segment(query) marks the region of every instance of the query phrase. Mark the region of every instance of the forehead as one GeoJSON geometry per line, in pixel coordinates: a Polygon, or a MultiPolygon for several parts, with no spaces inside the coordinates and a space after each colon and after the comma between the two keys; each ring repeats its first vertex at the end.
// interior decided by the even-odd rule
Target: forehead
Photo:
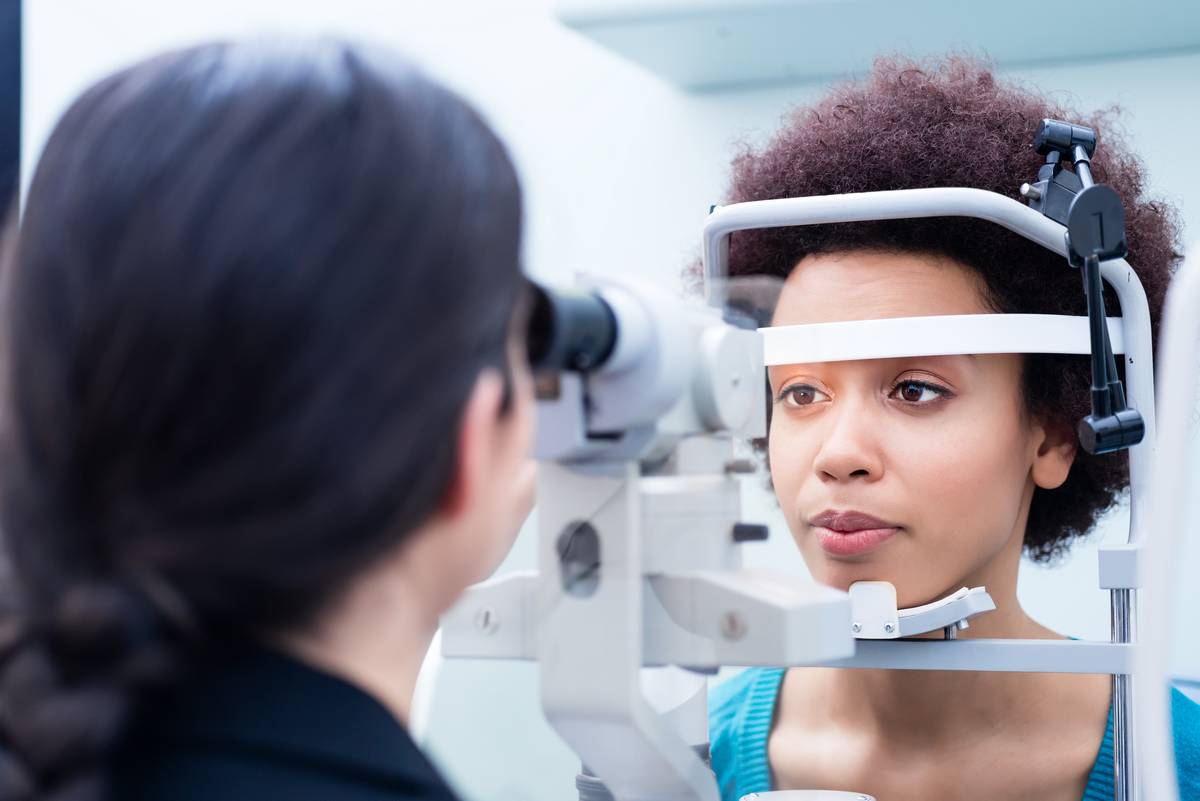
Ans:
{"type": "Polygon", "coordinates": [[[787,279],[774,316],[773,325],[784,325],[917,316],[989,313],[993,311],[986,302],[982,279],[967,267],[951,259],[931,254],[913,254],[872,251],[851,251],[807,256],[799,262],[787,279]]]}

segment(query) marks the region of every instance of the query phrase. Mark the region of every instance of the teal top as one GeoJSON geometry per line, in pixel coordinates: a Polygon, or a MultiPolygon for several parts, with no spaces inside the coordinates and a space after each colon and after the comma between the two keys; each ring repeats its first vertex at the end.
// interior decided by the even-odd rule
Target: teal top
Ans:
{"type": "MultiPolygon", "coordinates": [[[[767,751],[767,742],[776,703],[785,670],[781,668],[750,668],[712,689],[709,700],[709,726],[712,767],[720,788],[722,801],[736,801],[746,794],[772,790],[767,751]]],[[[1200,706],[1177,690],[1172,690],[1172,709],[1177,768],[1181,801],[1200,801],[1200,706]]],[[[1112,715],[1110,710],[1108,724],[1081,801],[1111,801],[1114,794],[1114,761],[1112,715]]]]}

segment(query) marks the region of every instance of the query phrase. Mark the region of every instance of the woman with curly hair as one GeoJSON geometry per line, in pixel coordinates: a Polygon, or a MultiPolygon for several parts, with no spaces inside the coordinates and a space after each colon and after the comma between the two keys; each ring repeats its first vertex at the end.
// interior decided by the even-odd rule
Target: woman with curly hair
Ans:
{"type": "MultiPolygon", "coordinates": [[[[928,603],[964,586],[986,586],[998,609],[975,619],[965,637],[1062,638],[1024,612],[1015,592],[1021,555],[1045,562],[1061,554],[1119,500],[1128,482],[1126,455],[1093,456],[1079,449],[1074,424],[1089,411],[1089,360],[1072,356],[999,354],[773,366],[768,373],[774,399],[767,451],[772,483],[790,530],[815,580],[844,590],[859,580],[890,580],[902,608],[928,603]]],[[[745,671],[714,690],[709,712],[713,764],[725,801],[773,789],[840,789],[870,793],[881,799],[1112,799],[1111,677],[1012,673],[759,668],[745,671]]],[[[1125,202],[1130,261],[1146,288],[1155,329],[1175,263],[1177,232],[1170,209],[1143,196],[1144,169],[1113,134],[1107,115],[1084,118],[1032,92],[998,80],[986,65],[955,57],[932,65],[881,59],[866,80],[842,84],[812,106],[796,110],[764,148],[745,152],[734,161],[731,202],[928,187],[973,187],[1014,197],[1043,161],[1030,145],[1039,121],[1047,117],[1084,122],[1099,130],[1096,179],[1113,187],[1125,202]]],[[[733,276],[768,275],[785,279],[785,300],[776,311],[776,325],[891,317],[988,313],[1086,314],[1079,276],[1062,257],[992,223],[965,218],[932,218],[738,231],[730,240],[729,265],[733,276]]],[[[1182,797],[1200,799],[1200,711],[1176,692],[1174,710],[1182,797]]]]}

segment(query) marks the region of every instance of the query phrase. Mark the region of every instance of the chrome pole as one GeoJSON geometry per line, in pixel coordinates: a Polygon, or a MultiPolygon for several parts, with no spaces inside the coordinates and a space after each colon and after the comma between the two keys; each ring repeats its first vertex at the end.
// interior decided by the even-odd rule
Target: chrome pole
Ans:
{"type": "MultiPolygon", "coordinates": [[[[1113,679],[1114,779],[1114,798],[1118,801],[1136,801],[1136,777],[1132,731],[1133,691],[1132,676],[1128,674],[1114,674],[1113,679]]],[[[1132,643],[1134,639],[1135,598],[1133,589],[1113,589],[1111,595],[1112,643],[1132,643]]]]}

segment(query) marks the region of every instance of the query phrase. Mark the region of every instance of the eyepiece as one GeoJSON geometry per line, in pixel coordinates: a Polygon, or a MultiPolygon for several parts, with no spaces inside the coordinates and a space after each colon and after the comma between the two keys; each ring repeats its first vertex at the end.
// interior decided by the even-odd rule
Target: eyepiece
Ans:
{"type": "Polygon", "coordinates": [[[528,354],[533,370],[568,370],[582,372],[598,368],[606,362],[615,349],[618,327],[615,315],[607,302],[595,294],[552,290],[533,284],[533,303],[527,338],[528,354]]]}
{"type": "Polygon", "coordinates": [[[1082,146],[1090,158],[1093,154],[1096,146],[1096,132],[1088,127],[1051,119],[1043,119],[1034,138],[1034,147],[1039,154],[1044,156],[1054,152],[1069,156],[1073,155],[1073,149],[1078,146],[1082,146]]]}

